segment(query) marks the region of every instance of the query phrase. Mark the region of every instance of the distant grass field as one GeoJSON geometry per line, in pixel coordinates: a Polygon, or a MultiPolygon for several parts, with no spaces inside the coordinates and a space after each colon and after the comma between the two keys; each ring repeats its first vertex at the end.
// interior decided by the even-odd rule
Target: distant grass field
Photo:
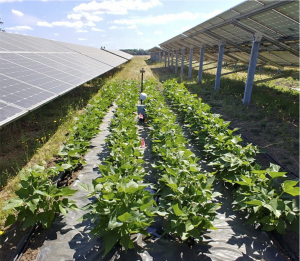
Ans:
{"type": "MultiPolygon", "coordinates": [[[[241,132],[247,137],[269,153],[283,165],[294,172],[299,174],[299,70],[283,70],[281,75],[276,75],[276,68],[263,68],[262,74],[256,73],[255,82],[250,106],[244,106],[242,103],[247,71],[227,75],[221,78],[221,85],[218,93],[213,90],[216,69],[206,70],[203,76],[203,84],[197,84],[197,62],[191,79],[187,79],[187,67],[184,68],[184,77],[179,77],[180,67],[177,75],[165,68],[163,62],[158,63],[148,60],[150,56],[135,56],[132,60],[110,73],[75,89],[71,92],[61,97],[3,128],[0,131],[0,231],[4,220],[9,213],[2,211],[5,201],[13,196],[19,181],[18,172],[24,168],[44,161],[48,163],[52,162],[61,145],[66,139],[65,134],[68,128],[73,125],[74,119],[88,103],[89,99],[96,95],[99,89],[111,78],[120,79],[132,79],[141,80],[140,68],[145,68],[144,79],[154,79],[158,81],[164,81],[171,78],[177,78],[177,82],[182,82],[193,93],[198,95],[212,107],[213,112],[223,115],[224,119],[232,122],[232,127],[239,127],[241,132]]],[[[221,73],[232,71],[233,67],[225,66],[221,73]]],[[[205,65],[205,69],[214,67],[214,64],[205,65]]]]}

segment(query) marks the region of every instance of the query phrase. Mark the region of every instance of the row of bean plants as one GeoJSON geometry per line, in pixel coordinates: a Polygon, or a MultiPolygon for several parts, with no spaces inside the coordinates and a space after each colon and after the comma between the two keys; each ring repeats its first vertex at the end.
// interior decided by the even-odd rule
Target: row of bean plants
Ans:
{"type": "Polygon", "coordinates": [[[155,163],[155,168],[159,169],[159,189],[157,193],[159,196],[159,206],[165,211],[159,214],[165,216],[164,234],[169,233],[181,238],[182,241],[188,240],[189,243],[192,238],[201,239],[201,232],[206,229],[214,229],[212,222],[216,215],[216,210],[220,204],[213,201],[215,197],[221,194],[212,192],[212,185],[214,178],[213,173],[205,173],[199,170],[198,159],[190,150],[186,149],[187,140],[183,136],[181,129],[176,122],[176,116],[171,112],[166,104],[162,95],[156,88],[157,82],[146,81],[145,85],[145,91],[149,97],[145,100],[147,117],[147,122],[150,126],[150,134],[152,138],[152,149],[153,153],[159,156],[159,161],[155,163]]]}
{"type": "Polygon", "coordinates": [[[251,144],[244,146],[240,144],[242,138],[234,133],[237,129],[232,130],[228,129],[230,122],[226,122],[218,115],[211,113],[210,107],[195,95],[190,94],[183,84],[179,84],[174,80],[169,80],[163,84],[163,92],[167,99],[171,104],[173,110],[188,124],[191,131],[195,136],[198,143],[202,146],[203,152],[209,160],[209,164],[216,168],[217,172],[217,177],[226,181],[232,184],[237,184],[238,188],[234,192],[235,199],[233,203],[237,209],[245,212],[247,219],[247,223],[254,224],[261,224],[263,230],[270,231],[275,230],[283,235],[288,225],[292,228],[297,227],[299,216],[298,200],[293,197],[299,196],[298,180],[285,180],[279,183],[278,181],[286,178],[285,172],[279,172],[280,167],[273,164],[267,170],[261,170],[261,167],[255,163],[255,157],[259,149],[251,144]]]}
{"type": "Polygon", "coordinates": [[[58,155],[62,157],[55,166],[47,169],[43,166],[37,165],[21,173],[21,179],[19,189],[15,192],[16,197],[9,200],[3,210],[9,210],[14,209],[16,213],[8,216],[4,226],[9,226],[17,221],[22,224],[21,228],[24,229],[34,225],[38,222],[42,224],[43,228],[50,228],[52,222],[57,212],[62,213],[66,215],[68,209],[78,209],[73,201],[67,198],[71,196],[77,191],[66,187],[58,187],[52,180],[63,172],[70,172],[85,162],[81,159],[89,147],[91,138],[100,131],[99,126],[108,108],[116,97],[119,89],[119,82],[113,82],[99,90],[99,95],[95,98],[91,100],[84,113],[77,118],[76,123],[72,129],[70,129],[66,135],[68,138],[58,155]]]}
{"type": "Polygon", "coordinates": [[[138,101],[138,90],[135,82],[127,82],[122,85],[122,92],[116,101],[116,109],[112,118],[110,128],[111,133],[106,141],[110,150],[110,154],[104,164],[100,164],[101,177],[94,180],[91,188],[85,183],[80,186],[91,193],[88,197],[93,196],[96,198],[93,203],[86,205],[84,209],[88,211],[88,214],[84,215],[83,219],[92,219],[95,225],[91,231],[92,236],[102,236],[105,243],[105,251],[104,256],[109,252],[116,243],[120,243],[125,249],[125,251],[134,247],[131,235],[139,233],[149,236],[146,230],[153,220],[157,209],[153,196],[148,190],[144,189],[150,185],[144,182],[144,178],[145,172],[143,168],[143,148],[141,148],[141,140],[139,139],[136,124],[136,105],[138,101]]]}

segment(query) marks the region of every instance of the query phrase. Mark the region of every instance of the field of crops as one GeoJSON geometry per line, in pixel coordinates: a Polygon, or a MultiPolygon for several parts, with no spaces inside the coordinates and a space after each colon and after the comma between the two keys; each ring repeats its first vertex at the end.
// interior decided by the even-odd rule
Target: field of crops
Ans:
{"type": "MultiPolygon", "coordinates": [[[[111,260],[121,254],[121,260],[154,260],[202,260],[206,257],[212,260],[236,260],[243,257],[258,260],[284,260],[267,238],[265,232],[274,231],[280,234],[285,234],[286,230],[298,229],[299,215],[298,202],[296,198],[299,194],[298,181],[287,178],[277,165],[271,164],[268,169],[262,169],[256,162],[256,156],[259,152],[258,148],[252,144],[242,145],[242,138],[229,128],[230,123],[223,120],[221,116],[211,112],[210,106],[206,104],[196,95],[190,94],[185,87],[174,80],[167,81],[161,86],[155,81],[144,81],[144,91],[148,96],[145,102],[145,121],[139,121],[137,111],[140,83],[134,81],[113,81],[102,88],[100,98],[92,100],[81,115],[76,118],[76,123],[68,132],[66,141],[58,153],[59,161],[52,167],[36,166],[24,173],[15,197],[7,202],[4,210],[15,211],[7,217],[5,227],[18,222],[24,229],[40,223],[43,228],[53,230],[51,224],[59,212],[65,219],[67,229],[72,231],[73,238],[80,247],[71,247],[77,256],[104,258],[111,260]],[[87,152],[93,150],[91,143],[94,138],[101,134],[99,126],[111,107],[113,115],[109,121],[109,133],[101,146],[106,146],[108,153],[106,159],[100,159],[97,167],[83,157],[87,152]],[[81,168],[83,174],[88,171],[94,174],[89,182],[76,182],[71,187],[57,186],[56,181],[81,168]],[[262,237],[251,250],[246,248],[246,238],[253,241],[255,237],[262,237]],[[231,232],[223,229],[236,219],[242,223],[233,223],[231,232]],[[80,240],[75,236],[81,233],[92,240],[80,240]],[[191,139],[186,139],[183,126],[189,134],[191,139]],[[191,144],[197,147],[198,153],[189,148],[191,144]],[[68,215],[80,217],[70,221],[68,215]],[[146,133],[146,137],[140,136],[141,129],[146,133]],[[244,238],[243,244],[238,243],[239,238],[244,238]],[[89,251],[92,242],[95,251],[89,251]],[[229,212],[231,221],[227,221],[229,212]]],[[[43,247],[37,260],[58,260],[60,251],[46,255],[43,247]]]]}

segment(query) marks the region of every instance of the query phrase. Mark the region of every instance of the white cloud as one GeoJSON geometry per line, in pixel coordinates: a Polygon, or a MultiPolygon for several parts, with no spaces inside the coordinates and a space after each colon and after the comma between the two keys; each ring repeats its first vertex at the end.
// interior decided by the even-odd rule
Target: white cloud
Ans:
{"type": "Polygon", "coordinates": [[[100,3],[93,1],[89,3],[83,3],[73,8],[74,13],[75,12],[93,12],[96,14],[105,14],[103,13],[112,14],[127,14],[129,9],[130,10],[147,10],[156,6],[162,5],[162,3],[158,0],[151,0],[144,2],[141,0],[122,0],[118,1],[112,0],[106,0],[100,3]]]}
{"type": "Polygon", "coordinates": [[[93,27],[91,30],[100,32],[104,32],[106,30],[104,30],[97,28],[93,27]]]}
{"type": "Polygon", "coordinates": [[[162,31],[155,31],[154,34],[162,34],[162,31]]]}
{"type": "Polygon", "coordinates": [[[115,26],[110,26],[109,29],[117,29],[119,27],[115,26]]]}
{"type": "Polygon", "coordinates": [[[21,17],[25,15],[21,12],[17,10],[12,9],[11,11],[13,14],[21,17]]]}
{"type": "Polygon", "coordinates": [[[144,25],[153,25],[164,24],[180,20],[195,20],[201,18],[207,19],[208,17],[215,16],[216,12],[221,12],[220,10],[216,10],[213,12],[208,14],[200,13],[192,13],[187,11],[176,14],[167,14],[155,16],[151,16],[139,18],[125,19],[114,20],[112,23],[118,24],[133,25],[139,24],[144,25]]]}
{"type": "MultiPolygon", "coordinates": [[[[50,23],[49,23],[45,21],[40,21],[36,23],[38,26],[51,27],[56,26],[67,27],[71,28],[80,29],[85,26],[90,26],[92,27],[96,25],[91,21],[89,21],[85,23],[81,21],[77,21],[73,22],[69,21],[57,21],[50,23]]],[[[85,32],[87,32],[88,31],[83,31],[85,32]]],[[[81,32],[83,32],[82,31],[78,31],[81,32]]]]}
{"type": "Polygon", "coordinates": [[[86,41],[88,39],[82,38],[78,38],[78,40],[82,41],[86,41]]]}
{"type": "Polygon", "coordinates": [[[19,31],[28,30],[32,30],[34,29],[29,26],[13,26],[15,27],[9,27],[4,29],[7,30],[15,30],[19,31]]]}
{"type": "Polygon", "coordinates": [[[0,3],[9,2],[17,2],[15,1],[19,2],[22,2],[22,0],[0,0],[0,3]]]}
{"type": "Polygon", "coordinates": [[[88,33],[88,31],[87,30],[79,29],[75,31],[78,33],[88,33]]]}
{"type": "Polygon", "coordinates": [[[58,33],[54,33],[55,36],[59,36],[59,34],[58,33]]]}
{"type": "Polygon", "coordinates": [[[137,29],[137,27],[134,23],[133,25],[126,27],[129,29],[137,29]]]}
{"type": "Polygon", "coordinates": [[[214,17],[218,15],[223,12],[222,10],[218,9],[217,9],[212,12],[207,14],[203,14],[203,17],[208,20],[209,19],[214,17]]]}
{"type": "Polygon", "coordinates": [[[83,24],[83,22],[81,21],[72,22],[66,21],[58,21],[50,23],[55,26],[60,26],[74,28],[82,28],[83,24]]]}
{"type": "Polygon", "coordinates": [[[104,37],[105,36],[107,35],[100,35],[104,37]]]}
{"type": "Polygon", "coordinates": [[[139,31],[137,31],[138,36],[139,35],[142,35],[143,33],[139,31]]]}
{"type": "Polygon", "coordinates": [[[40,26],[49,27],[53,27],[53,25],[45,21],[41,21],[37,22],[37,25],[40,26]]]}
{"type": "Polygon", "coordinates": [[[86,12],[79,14],[71,14],[66,17],[70,20],[90,21],[92,21],[97,22],[102,20],[104,19],[100,17],[95,15],[92,15],[86,12]]]}
{"type": "Polygon", "coordinates": [[[86,26],[91,26],[92,27],[97,26],[91,21],[88,22],[84,24],[86,26]]]}

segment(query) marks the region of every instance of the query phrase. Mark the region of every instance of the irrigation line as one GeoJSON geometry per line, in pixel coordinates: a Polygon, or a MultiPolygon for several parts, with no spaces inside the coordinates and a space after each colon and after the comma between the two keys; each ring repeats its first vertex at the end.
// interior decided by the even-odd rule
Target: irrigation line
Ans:
{"type": "Polygon", "coordinates": [[[21,258],[23,254],[26,250],[32,236],[36,230],[39,225],[37,222],[30,230],[22,239],[19,243],[16,250],[14,255],[13,256],[10,260],[11,261],[19,261],[21,258]]]}
{"type": "MultiPolygon", "coordinates": [[[[296,177],[299,178],[299,175],[298,175],[290,170],[286,167],[281,164],[274,158],[268,153],[266,152],[267,153],[262,153],[266,158],[270,159],[282,168],[282,169],[296,177]]],[[[236,131],[237,133],[241,135],[241,137],[254,145],[259,146],[253,142],[241,133],[242,132],[236,131]]],[[[234,128],[230,126],[227,127],[232,130],[234,129],[234,128]]]]}

